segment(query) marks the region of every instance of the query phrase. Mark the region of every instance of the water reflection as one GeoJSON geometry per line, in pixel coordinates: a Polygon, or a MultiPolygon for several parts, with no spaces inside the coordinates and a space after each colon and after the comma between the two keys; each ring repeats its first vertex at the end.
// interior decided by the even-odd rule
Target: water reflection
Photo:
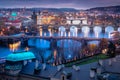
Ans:
{"type": "MultiPolygon", "coordinates": [[[[80,42],[73,40],[69,40],[71,39],[67,40],[67,39],[54,41],[50,40],[38,39],[29,39],[28,41],[28,45],[30,48],[29,50],[35,53],[36,56],[38,60],[40,60],[42,62],[48,62],[50,63],[55,62],[57,64],[61,62],[63,60],[69,61],[74,60],[79,57],[83,57],[87,55],[92,55],[93,53],[94,52],[98,50],[96,50],[98,43],[99,45],[99,41],[91,41],[87,42],[87,45],[84,45],[87,47],[84,47],[82,42],[80,42]]],[[[88,26],[84,26],[81,28],[81,32],[79,31],[78,31],[77,27],[73,26],[71,26],[70,31],[65,31],[67,30],[63,27],[65,26],[61,26],[58,31],[58,32],[54,30],[52,30],[49,28],[48,30],[44,30],[41,28],[40,27],[38,35],[42,37],[43,36],[62,36],[60,37],[64,36],[69,37],[73,36],[76,37],[74,36],[83,37],[90,37],[95,38],[93,37],[100,38],[108,38],[108,34],[114,30],[115,29],[111,26],[107,26],[105,29],[105,33],[102,32],[102,28],[100,26],[96,26],[93,28],[93,32],[90,32],[90,27],[88,26]]],[[[17,48],[19,48],[19,46],[15,44],[13,45],[9,44],[10,50],[15,50],[15,46],[17,48]]],[[[117,30],[120,31],[120,28],[117,30]]],[[[6,49],[8,49],[7,47],[6,49]]]]}
{"type": "Polygon", "coordinates": [[[21,42],[19,40],[18,42],[10,44],[9,43],[9,47],[10,51],[15,52],[13,51],[17,51],[17,50],[20,46],[21,42]]]}
{"type": "Polygon", "coordinates": [[[64,26],[60,26],[59,29],[59,36],[65,36],[65,33],[66,31],[64,26]]]}
{"type": "Polygon", "coordinates": [[[48,28],[49,34],[49,36],[52,36],[52,29],[50,28],[48,28]]]}
{"type": "Polygon", "coordinates": [[[83,34],[84,32],[84,37],[88,37],[89,31],[90,33],[90,28],[87,26],[83,26],[82,29],[83,34]]]}
{"type": "Polygon", "coordinates": [[[100,33],[102,32],[102,28],[100,26],[96,26],[92,29],[95,29],[93,30],[96,38],[99,38],[100,33]]]}
{"type": "Polygon", "coordinates": [[[39,32],[39,36],[42,36],[43,32],[42,28],[40,28],[39,32]]]}
{"type": "Polygon", "coordinates": [[[37,48],[49,48],[50,46],[50,42],[42,39],[36,39],[36,43],[33,44],[37,44],[34,46],[37,48]]]}
{"type": "Polygon", "coordinates": [[[78,30],[77,27],[73,26],[71,26],[70,29],[71,36],[77,37],[77,36],[78,32],[77,34],[78,30]]]}
{"type": "Polygon", "coordinates": [[[53,52],[54,56],[55,61],[57,57],[57,51],[56,48],[53,52]]]}
{"type": "Polygon", "coordinates": [[[79,53],[80,48],[81,50],[81,43],[73,40],[61,40],[57,42],[58,49],[59,53],[63,54],[65,59],[71,59],[78,55],[79,53]]]}
{"type": "MultiPolygon", "coordinates": [[[[78,37],[83,37],[98,38],[110,38],[110,33],[114,31],[114,28],[112,26],[108,26],[105,28],[105,32],[106,33],[102,32],[102,27],[100,26],[94,26],[93,31],[93,32],[90,31],[90,27],[88,26],[84,26],[81,28],[81,32],[77,30],[79,29],[75,26],[71,26],[69,31],[66,31],[65,27],[64,26],[60,26],[58,30],[59,31],[53,30],[50,28],[47,29],[49,30],[44,30],[41,28],[40,27],[39,34],[37,35],[42,36],[59,36],[63,37],[61,36],[69,37],[73,37],[71,36],[78,37]]],[[[120,28],[118,28],[118,31],[120,31],[120,28]]]]}
{"type": "Polygon", "coordinates": [[[105,28],[105,32],[108,34],[108,38],[112,38],[110,36],[110,33],[114,31],[114,28],[112,26],[108,26],[105,28]]]}

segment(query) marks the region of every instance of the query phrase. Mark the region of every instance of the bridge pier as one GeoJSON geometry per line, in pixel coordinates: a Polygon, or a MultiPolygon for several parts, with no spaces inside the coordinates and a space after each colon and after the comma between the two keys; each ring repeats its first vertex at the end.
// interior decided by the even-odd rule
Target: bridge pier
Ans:
{"type": "Polygon", "coordinates": [[[8,40],[4,39],[2,40],[1,38],[0,42],[0,46],[8,46],[8,40]]]}
{"type": "Polygon", "coordinates": [[[94,29],[93,31],[94,27],[91,26],[90,28],[90,32],[94,32],[94,29]]]}
{"type": "Polygon", "coordinates": [[[103,26],[102,29],[102,33],[105,33],[105,26],[103,26]]]}
{"type": "Polygon", "coordinates": [[[88,45],[88,41],[87,41],[83,39],[84,40],[81,40],[82,45],[80,46],[84,48],[85,47],[88,45]]]}
{"type": "Polygon", "coordinates": [[[116,31],[118,31],[119,26],[115,26],[114,29],[116,31]]]}
{"type": "Polygon", "coordinates": [[[30,39],[21,39],[21,46],[28,46],[28,40],[30,39]]]}
{"type": "Polygon", "coordinates": [[[52,50],[57,48],[57,40],[53,39],[51,39],[50,42],[50,47],[52,50]]]}

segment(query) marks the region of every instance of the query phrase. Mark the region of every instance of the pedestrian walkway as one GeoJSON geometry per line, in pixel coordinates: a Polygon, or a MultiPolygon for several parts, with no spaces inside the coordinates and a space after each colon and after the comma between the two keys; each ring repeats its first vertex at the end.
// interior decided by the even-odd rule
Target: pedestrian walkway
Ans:
{"type": "MultiPolygon", "coordinates": [[[[97,80],[96,75],[97,77],[96,73],[98,73],[98,69],[99,69],[99,73],[110,72],[120,74],[120,57],[119,55],[114,58],[107,59],[99,61],[101,62],[101,65],[98,64],[98,62],[95,62],[88,64],[77,66],[70,67],[66,67],[62,65],[56,66],[46,65],[46,70],[41,70],[39,74],[38,73],[37,76],[48,77],[52,80],[60,80],[63,73],[70,73],[71,75],[70,80],[97,80]],[[90,77],[91,67],[93,70],[93,68],[97,70],[94,74],[96,76],[92,78],[90,77]],[[77,69],[75,68],[79,68],[79,70],[77,69]],[[61,66],[63,67],[60,67],[61,66]]],[[[29,63],[32,65],[25,66],[27,67],[22,70],[22,74],[31,75],[35,76],[36,74],[34,74],[34,66],[35,64],[33,63],[29,63]]],[[[92,74],[93,76],[93,73],[92,74]]]]}

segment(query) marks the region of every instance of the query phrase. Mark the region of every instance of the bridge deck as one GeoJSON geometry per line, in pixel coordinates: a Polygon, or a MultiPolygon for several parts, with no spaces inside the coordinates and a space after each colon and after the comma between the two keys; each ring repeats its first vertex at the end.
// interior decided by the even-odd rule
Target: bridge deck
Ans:
{"type": "MultiPolygon", "coordinates": [[[[0,38],[1,40],[6,39],[39,39],[52,40],[50,39],[59,40],[65,39],[78,40],[86,40],[90,41],[88,40],[92,41],[97,40],[98,41],[102,39],[103,38],[91,38],[77,37],[71,37],[73,36],[69,37],[62,37],[64,36],[60,37],[60,36],[55,37],[51,36],[53,37],[49,36],[42,36],[44,37],[38,36],[0,36],[0,38]]],[[[106,37],[106,39],[107,39],[107,38],[106,37]]]]}

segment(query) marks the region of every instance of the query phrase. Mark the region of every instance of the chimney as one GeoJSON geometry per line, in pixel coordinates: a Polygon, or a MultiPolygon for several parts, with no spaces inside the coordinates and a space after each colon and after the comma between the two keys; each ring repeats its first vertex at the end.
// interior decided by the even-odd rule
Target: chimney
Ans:
{"type": "Polygon", "coordinates": [[[35,62],[35,69],[37,69],[39,65],[39,63],[37,59],[35,62]]]}
{"type": "Polygon", "coordinates": [[[39,67],[39,63],[37,59],[35,62],[35,65],[34,74],[39,74],[41,70],[39,67]]]}
{"type": "Polygon", "coordinates": [[[29,60],[29,62],[32,62],[32,60],[29,60]]]}
{"type": "Polygon", "coordinates": [[[24,59],[23,65],[25,66],[27,63],[26,59],[25,61],[24,59]]]}

